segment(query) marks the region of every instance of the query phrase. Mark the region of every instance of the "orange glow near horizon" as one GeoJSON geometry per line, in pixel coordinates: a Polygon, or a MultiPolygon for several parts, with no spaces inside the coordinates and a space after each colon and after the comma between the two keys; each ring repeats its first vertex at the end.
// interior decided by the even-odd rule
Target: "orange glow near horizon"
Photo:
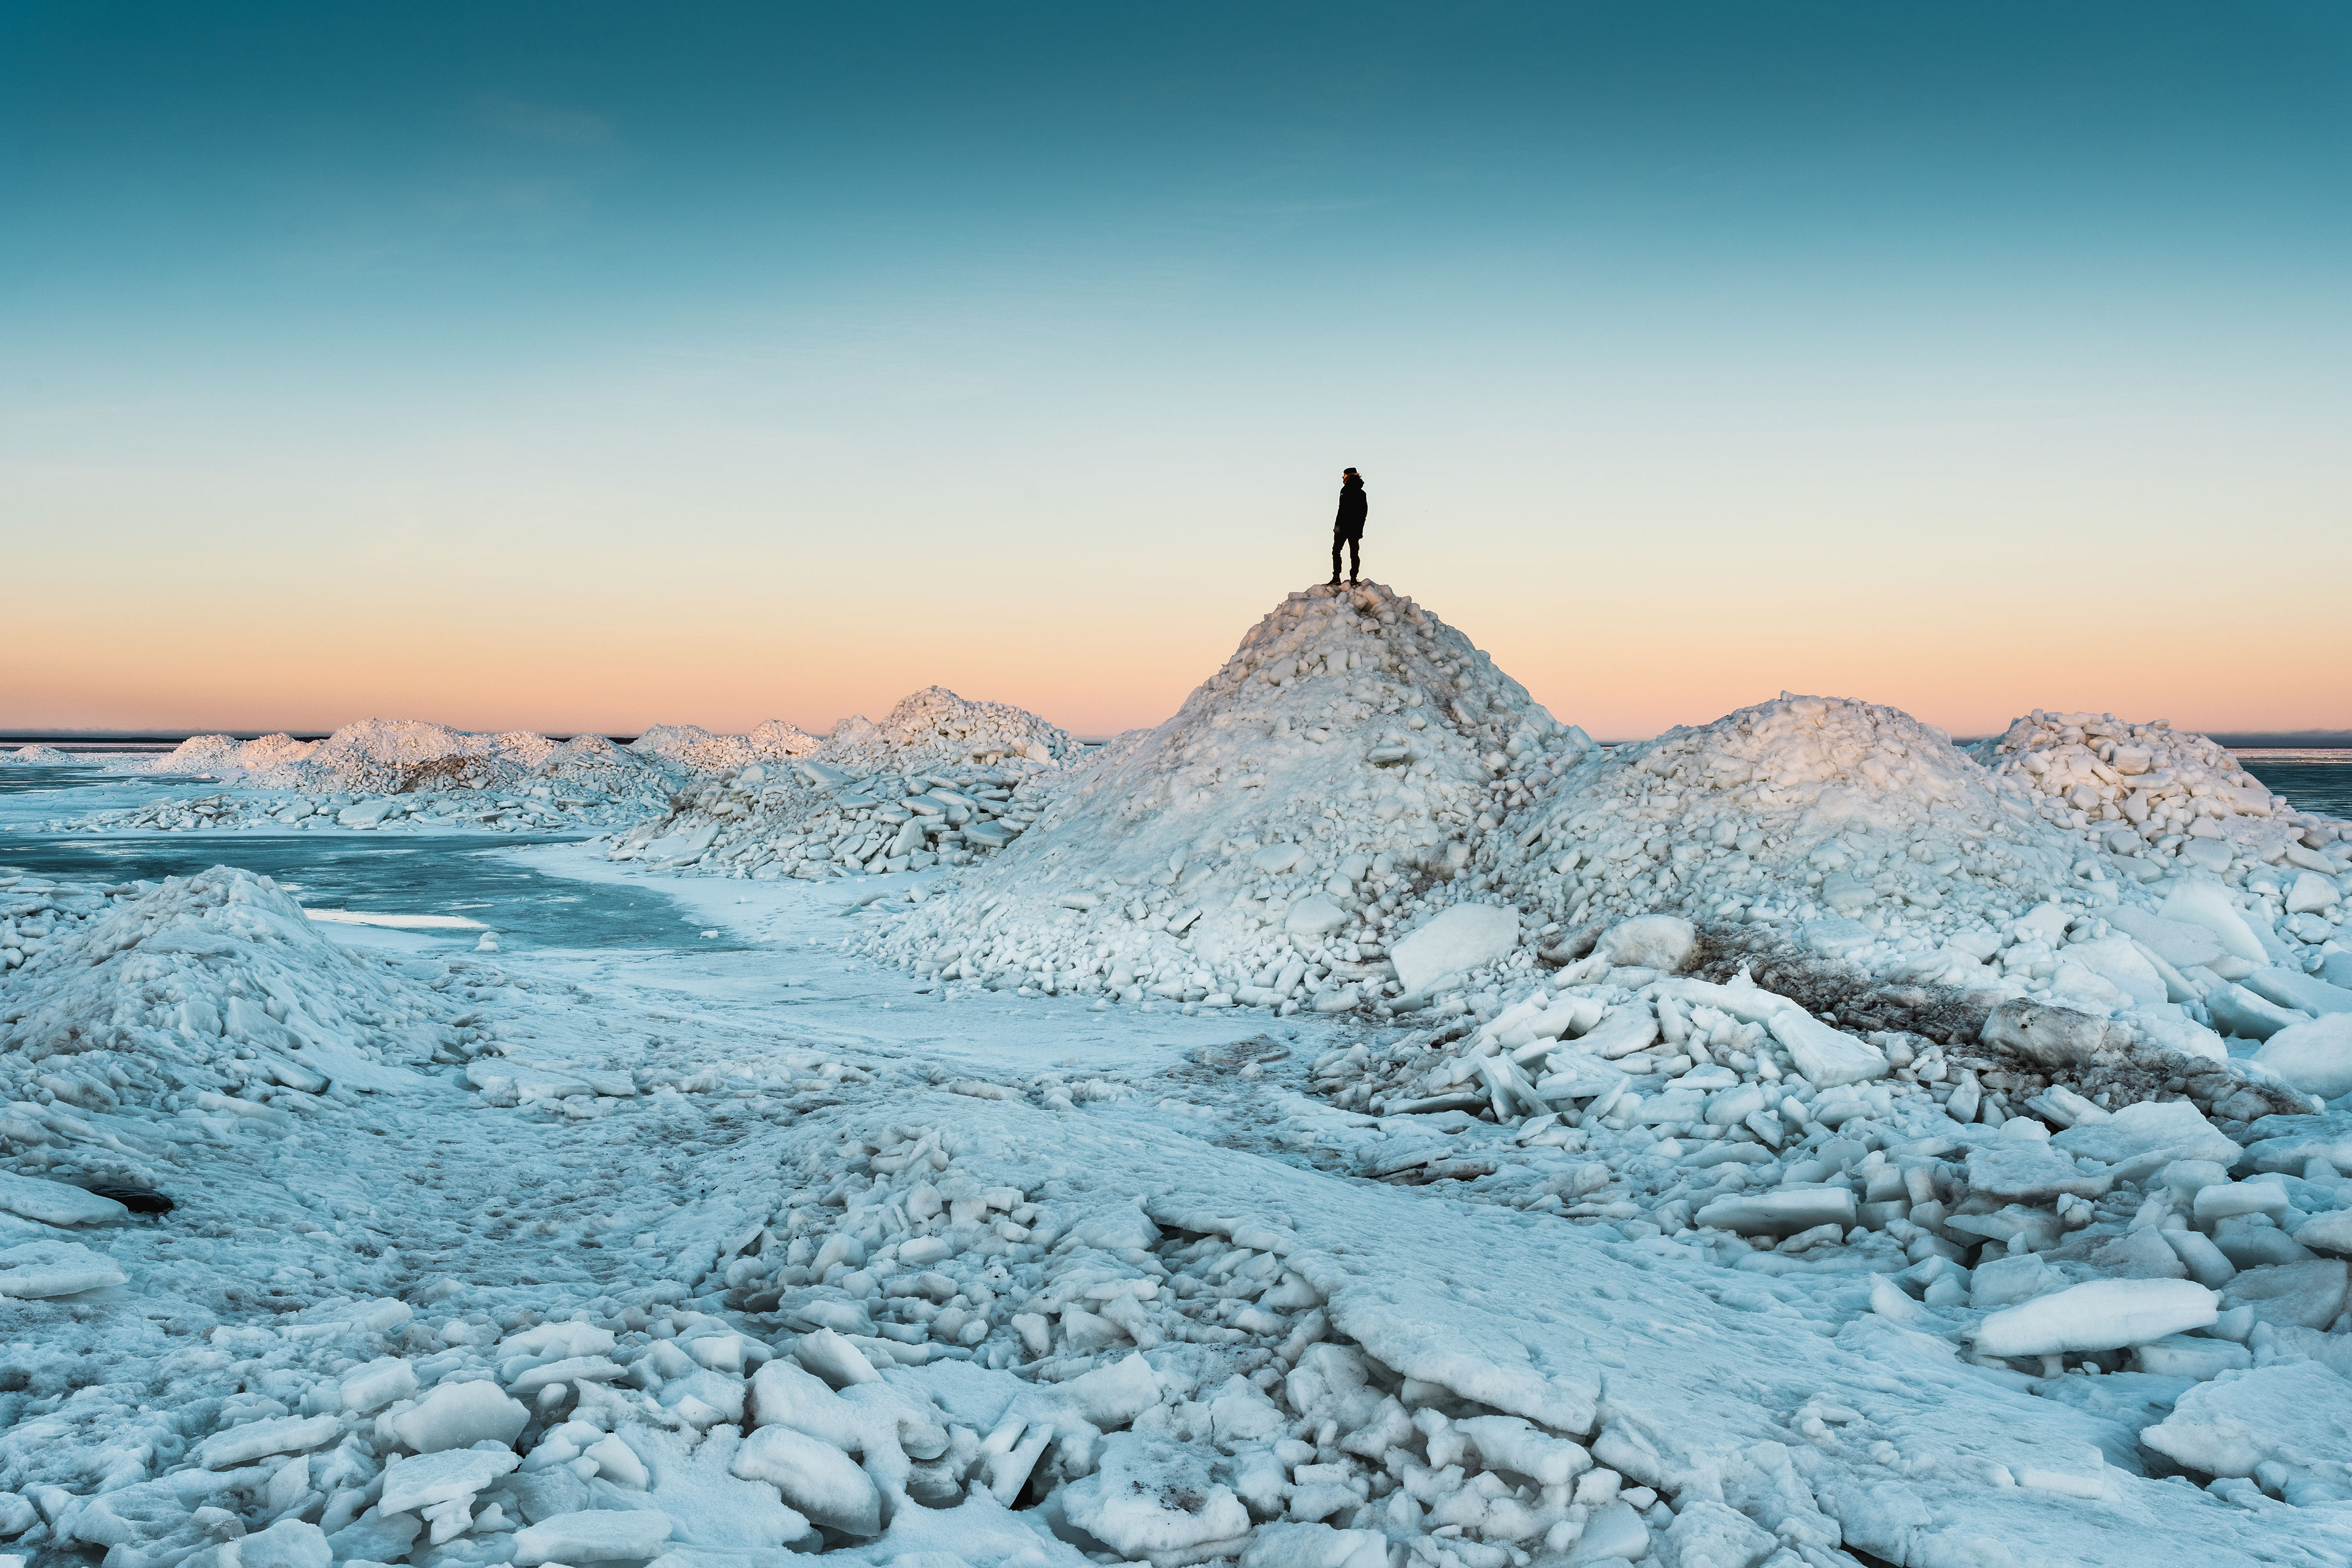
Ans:
{"type": "MultiPolygon", "coordinates": [[[[667,721],[736,731],[774,717],[821,733],[849,712],[877,717],[903,694],[930,684],[1034,710],[1077,734],[1108,733],[1164,720],[1283,594],[1320,575],[1320,515],[1293,521],[1229,514],[1223,525],[1054,535],[928,579],[877,584],[852,531],[818,536],[716,541],[654,559],[609,539],[566,558],[519,547],[484,552],[445,526],[293,551],[263,547],[217,568],[135,548],[112,555],[106,586],[16,605],[0,722],[10,729],[327,730],[364,716],[426,718],[467,728],[628,733],[667,721]],[[1131,556],[1179,538],[1184,552],[1139,573],[1131,556]],[[1281,533],[1280,552],[1248,546],[1281,533]]],[[[1367,567],[1464,631],[1561,720],[1612,740],[1706,721],[1787,689],[1884,701],[1962,734],[1988,732],[2035,706],[2237,731],[2352,728],[2352,630],[2321,573],[2232,600],[2231,586],[2157,573],[2085,591],[2091,570],[2060,549],[1981,529],[1962,546],[1872,549],[1816,529],[1811,559],[1766,561],[1741,541],[1652,521],[1591,530],[1509,527],[1487,560],[1396,505],[1375,513],[1367,567]]],[[[73,547],[34,541],[27,581],[71,581],[73,547]]],[[[1959,531],[1925,528],[1912,537],[1960,541],[1959,531]]]]}

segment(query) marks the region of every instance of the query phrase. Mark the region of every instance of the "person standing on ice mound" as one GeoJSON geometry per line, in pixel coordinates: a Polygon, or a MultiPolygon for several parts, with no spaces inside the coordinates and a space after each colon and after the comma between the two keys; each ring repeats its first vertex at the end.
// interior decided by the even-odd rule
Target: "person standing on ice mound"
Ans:
{"type": "Polygon", "coordinates": [[[1349,585],[1355,585],[1360,575],[1360,546],[1368,508],[1362,479],[1354,468],[1344,468],[1332,542],[1330,586],[1340,585],[1340,558],[1343,542],[1349,552],[1349,585]]]}

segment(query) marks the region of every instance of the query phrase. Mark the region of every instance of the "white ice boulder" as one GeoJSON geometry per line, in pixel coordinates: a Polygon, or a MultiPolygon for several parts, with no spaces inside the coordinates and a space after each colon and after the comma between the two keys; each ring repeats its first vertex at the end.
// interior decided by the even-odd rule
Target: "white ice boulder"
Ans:
{"type": "Polygon", "coordinates": [[[2214,1291],[2186,1279],[2101,1279],[2072,1287],[1990,1314],[1974,1331],[1977,1352],[2003,1358],[2123,1349],[2213,1323],[2220,1312],[2214,1291]]]}
{"type": "Polygon", "coordinates": [[[2118,906],[2105,911],[2109,925],[2137,940],[2157,957],[2177,970],[2209,965],[2227,953],[2215,933],[2202,925],[2163,917],[2129,906],[2118,906]]]}
{"type": "Polygon", "coordinates": [[[2212,933],[2228,954],[2258,965],[2267,964],[2271,958],[2230,889],[2220,882],[2200,879],[2179,883],[2160,910],[2161,918],[2203,928],[2212,933]]]}
{"type": "Polygon", "coordinates": [[[1726,1503],[1702,1498],[1687,1500],[1664,1533],[1678,1563],[1685,1568],[1705,1564],[1714,1568],[1754,1568],[1770,1557],[1782,1543],[1773,1535],[1726,1503]]]}
{"type": "Polygon", "coordinates": [[[2086,1157],[2117,1170],[2119,1180],[2147,1173],[2174,1161],[2214,1161],[2226,1168],[2239,1158],[2240,1146],[2210,1124],[2191,1101],[2141,1101],[2124,1107],[2103,1121],[2084,1122],[2053,1135],[2050,1147],[2074,1157],[2086,1157]]]}
{"type": "Polygon", "coordinates": [[[1160,1401],[1160,1390],[1156,1373],[1139,1352],[1112,1365],[1098,1367],[1060,1386],[1058,1392],[1073,1402],[1087,1421],[1105,1430],[1124,1426],[1160,1401]]]}
{"type": "Polygon", "coordinates": [[[2352,992],[2325,980],[2277,965],[2259,969],[2242,978],[2244,986],[2284,1008],[2298,1010],[2318,1016],[2332,1015],[2352,1015],[2352,992]]]}
{"type": "Polygon", "coordinates": [[[2273,1033],[2254,1054],[2256,1062],[2273,1070],[2295,1089],[2329,1100],[2352,1092],[2352,1014],[2334,1013],[2292,1025],[2273,1033]]]}
{"type": "Polygon", "coordinates": [[[2181,1394],[2166,1420],[2141,1432],[2141,1443],[2196,1472],[2219,1477],[2251,1477],[2259,1464],[2278,1462],[2293,1479],[2321,1473],[2341,1477],[2344,1456],[2352,1452],[2352,1385],[2321,1363],[2299,1362],[2223,1373],[2181,1394]]]}
{"type": "Polygon", "coordinates": [[[2136,1047],[2173,1052],[2213,1061],[2227,1061],[2229,1053],[2226,1044],[2217,1032],[2187,1017],[2147,1009],[2131,1026],[2136,1047]]]}
{"type": "Polygon", "coordinates": [[[1612,966],[1650,968],[1667,974],[1678,973],[1694,956],[1697,944],[1696,929],[1690,921],[1668,914],[1647,914],[1622,921],[1611,928],[1601,939],[1601,946],[1612,966]]]}
{"type": "Polygon", "coordinates": [[[1829,1222],[1850,1227],[1856,1222],[1856,1202],[1853,1190],[1841,1184],[1784,1186],[1759,1193],[1730,1195],[1709,1202],[1693,1216],[1693,1225],[1748,1235],[1790,1236],[1829,1222]]]}
{"type": "Polygon", "coordinates": [[[2341,900],[2341,890],[2336,881],[2316,872],[2305,870],[2298,875],[2286,894],[2285,908],[2288,914],[2316,913],[2333,908],[2341,900]]]}
{"type": "Polygon", "coordinates": [[[1291,935],[1308,939],[1323,936],[1340,929],[1349,918],[1345,910],[1331,899],[1320,894],[1313,894],[1299,899],[1291,904],[1285,918],[1285,929],[1291,935]]]}
{"type": "Polygon", "coordinates": [[[552,1563],[570,1564],[616,1560],[643,1560],[654,1557],[675,1527],[668,1514],[657,1510],[591,1510],[555,1515],[515,1532],[512,1562],[520,1568],[531,1568],[552,1563]]]}
{"type": "Polygon", "coordinates": [[[1069,1521],[1130,1561],[1149,1553],[1192,1552],[1213,1542],[1238,1542],[1252,1523],[1247,1510],[1229,1488],[1213,1479],[1206,1457],[1192,1449],[1130,1433],[1118,1433],[1106,1439],[1096,1472],[1063,1489],[1064,1511],[1069,1521]]]}
{"type": "Polygon", "coordinates": [[[2204,999],[2216,1026],[2226,1034],[2246,1039],[2263,1040],[2296,1024],[2309,1021],[2308,1016],[2296,1009],[2284,1008],[2241,984],[2231,983],[2214,987],[2204,999]]]}
{"type": "Polygon", "coordinates": [[[469,1497],[518,1468],[520,1458],[508,1448],[462,1448],[394,1459],[386,1467],[378,1507],[383,1514],[401,1513],[469,1497]]]}
{"type": "Polygon", "coordinates": [[[1255,1531],[1241,1558],[1241,1568],[1386,1568],[1386,1538],[1376,1531],[1340,1530],[1321,1522],[1277,1521],[1255,1531]]]}
{"type": "Polygon", "coordinates": [[[2207,1381],[2227,1371],[2242,1369],[2252,1364],[2252,1352],[2242,1344],[2205,1335],[2171,1335],[2134,1348],[2133,1369],[2143,1373],[2207,1381]]]}
{"type": "Polygon", "coordinates": [[[0,1210],[54,1226],[112,1223],[128,1219],[130,1211],[120,1202],[63,1184],[0,1171],[0,1210]]]}
{"type": "Polygon", "coordinates": [[[2127,1042],[2127,1037],[2105,1020],[2070,1007],[2046,1005],[2011,997],[1995,1006],[1981,1027],[1984,1045],[2004,1047],[2045,1067],[2085,1063],[2127,1042]]]}
{"type": "Polygon", "coordinates": [[[2222,1310],[2251,1309],[2254,1321],[2278,1327],[2327,1328],[2342,1311],[2347,1289],[2347,1264],[2343,1258],[2309,1258],[2244,1268],[2221,1289],[2222,1310]]]}
{"type": "Polygon", "coordinates": [[[2036,1139],[2002,1140],[1969,1151],[1966,1158],[1966,1180],[1971,1194],[2034,1205],[2052,1204],[2063,1194],[2091,1197],[2104,1195],[2112,1184],[2108,1176],[2084,1172],[2067,1158],[2036,1139]]]}
{"type": "Polygon", "coordinates": [[[1390,956],[1406,993],[1422,993],[1451,975],[1460,974],[1497,963],[1510,954],[1518,940],[1519,920],[1515,910],[1496,906],[1465,903],[1449,908],[1393,944],[1390,956]]]}
{"type": "Polygon", "coordinates": [[[2070,945],[2064,951],[2065,958],[2088,969],[2117,987],[2137,1005],[2163,1005],[2168,998],[2163,975],[2128,936],[2115,936],[2070,945]]]}
{"type": "Polygon", "coordinates": [[[880,1494],[873,1480],[842,1449],[782,1425],[760,1427],[742,1442],[730,1463],[730,1472],[740,1479],[764,1481],[779,1487],[785,1502],[818,1524],[851,1535],[868,1537],[881,1533],[880,1494]]]}
{"type": "Polygon", "coordinates": [[[1577,1050],[1602,1060],[1613,1060],[1648,1047],[1659,1037],[1660,1028],[1657,1019],[1649,1007],[1637,1002],[1613,1007],[1577,1042],[1577,1050]]]}
{"type": "Polygon", "coordinates": [[[331,1414],[307,1417],[285,1416],[250,1421],[210,1436],[195,1447],[196,1463],[204,1468],[217,1469],[266,1457],[306,1451],[335,1440],[341,1434],[341,1423],[331,1414]]]}
{"type": "Polygon", "coordinates": [[[339,1385],[339,1400],[343,1408],[357,1412],[370,1411],[415,1394],[419,1384],[411,1363],[399,1357],[388,1356],[375,1359],[345,1373],[339,1385]]]}
{"type": "Polygon", "coordinates": [[[502,1393],[495,1384],[484,1380],[438,1385],[414,1407],[391,1417],[388,1425],[399,1440],[420,1455],[466,1447],[485,1440],[511,1445],[529,1419],[529,1408],[502,1393]]]}
{"type": "Polygon", "coordinates": [[[0,1297],[17,1299],[50,1299],[126,1283],[128,1276],[111,1258],[76,1243],[38,1239],[0,1250],[0,1297]]]}
{"type": "Polygon", "coordinates": [[[2352,1255],[2352,1210],[2336,1210],[2309,1217],[2293,1232],[2293,1239],[2306,1248],[2340,1255],[2352,1255]]]}
{"type": "Polygon", "coordinates": [[[1773,1035],[1790,1052],[1794,1069],[1818,1089],[1855,1083],[1885,1076],[1892,1068],[1884,1055],[1872,1045],[1824,1024],[1792,1004],[1772,1013],[1769,1026],[1773,1035]]]}
{"type": "Polygon", "coordinates": [[[329,1541],[318,1526],[291,1517],[279,1520],[265,1530],[247,1535],[238,1542],[238,1568],[330,1568],[333,1555],[329,1541]]]}

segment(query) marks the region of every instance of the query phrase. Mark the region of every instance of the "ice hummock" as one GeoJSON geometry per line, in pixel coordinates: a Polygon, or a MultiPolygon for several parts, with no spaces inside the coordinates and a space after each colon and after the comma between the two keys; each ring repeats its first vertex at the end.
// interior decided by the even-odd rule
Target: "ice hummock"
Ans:
{"type": "Polygon", "coordinates": [[[1422,910],[1454,901],[1448,881],[1486,857],[1503,817],[1591,749],[1582,732],[1560,725],[1457,630],[1381,584],[1294,594],[1247,634],[1233,657],[1164,723],[1093,758],[1053,795],[1046,816],[971,886],[919,910],[886,941],[885,955],[975,980],[1038,976],[1042,982],[1182,999],[1286,999],[1315,971],[1314,995],[1350,1007],[1376,994],[1384,944],[1422,910]]]}

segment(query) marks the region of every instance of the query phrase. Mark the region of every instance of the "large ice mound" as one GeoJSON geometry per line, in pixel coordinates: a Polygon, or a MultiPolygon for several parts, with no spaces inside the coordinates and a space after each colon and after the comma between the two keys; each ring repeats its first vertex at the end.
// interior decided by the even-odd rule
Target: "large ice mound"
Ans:
{"type": "Polygon", "coordinates": [[[2176,872],[2199,872],[2246,881],[2280,864],[2325,874],[2305,837],[2334,841],[2338,825],[2325,817],[2295,811],[2254,778],[2222,747],[2207,737],[2175,730],[2163,721],[2143,723],[2118,721],[2113,714],[2049,713],[2037,710],[1976,750],[1994,775],[2024,795],[2046,822],[2095,847],[2120,873],[2148,882],[2176,872]]]}
{"type": "Polygon", "coordinates": [[[93,1111],[141,1108],[150,1114],[188,1106],[266,1117],[269,1101],[286,1093],[316,1094],[336,1084],[372,1089],[399,1079],[385,1069],[427,1059],[457,1038],[444,1020],[459,1008],[378,960],[338,947],[271,879],[223,867],[184,879],[104,888],[74,886],[0,871],[0,1095],[16,1102],[54,1097],[93,1111]]]}
{"type": "Polygon", "coordinates": [[[1014,758],[1043,764],[1065,762],[1076,749],[1069,734],[1037,716],[1011,704],[967,700],[936,684],[903,698],[878,724],[856,715],[843,721],[815,755],[832,766],[849,772],[904,771],[931,767],[982,766],[1014,758]]]}
{"type": "Polygon", "coordinates": [[[2003,788],[1940,730],[1892,708],[1851,700],[1783,694],[1780,698],[1595,759],[1515,821],[1496,874],[1535,914],[1570,925],[1664,909],[1706,922],[1770,924],[1812,947],[1878,968],[1939,951],[1957,935],[1998,931],[2044,902],[2077,907],[2147,896],[2117,884],[2071,836],[2038,819],[2022,796],[2003,788]]]}
{"type": "Polygon", "coordinates": [[[1504,816],[1591,749],[1582,732],[1561,726],[1462,634],[1387,587],[1296,593],[1248,633],[1232,658],[1163,725],[1108,748],[1055,792],[1045,819],[982,880],[911,915],[878,945],[885,957],[947,971],[949,977],[1199,999],[1273,1001],[1307,982],[1334,1011],[1362,999],[1380,984],[1374,965],[1419,895],[1477,863],[1504,816]]]}

